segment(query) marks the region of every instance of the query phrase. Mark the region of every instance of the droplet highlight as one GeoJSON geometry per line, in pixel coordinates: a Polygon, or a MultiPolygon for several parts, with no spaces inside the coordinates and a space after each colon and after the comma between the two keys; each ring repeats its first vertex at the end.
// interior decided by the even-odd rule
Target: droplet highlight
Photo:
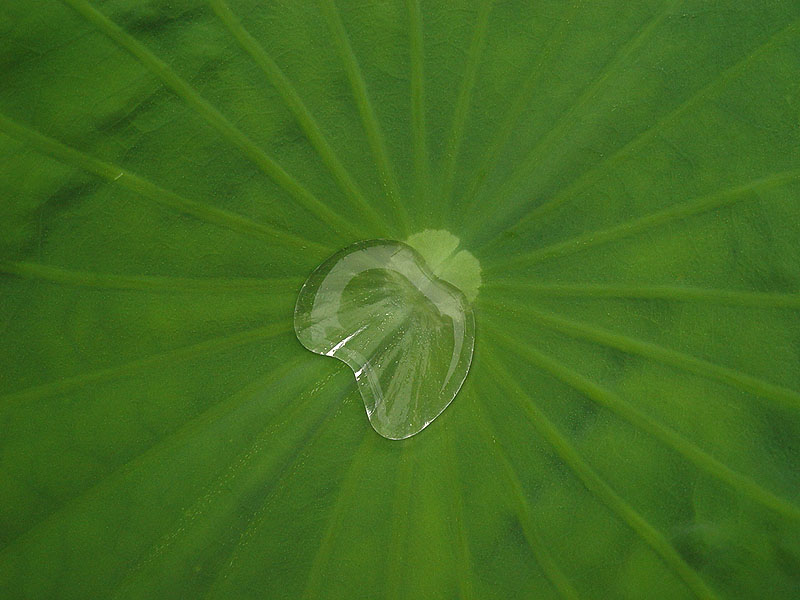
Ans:
{"type": "Polygon", "coordinates": [[[298,340],[310,351],[342,360],[352,369],[372,427],[382,436],[396,440],[408,438],[425,428],[452,402],[465,380],[472,361],[475,333],[474,315],[467,296],[452,283],[453,278],[470,283],[470,292],[476,294],[480,283],[480,268],[473,256],[454,252],[459,240],[447,232],[426,231],[409,238],[409,244],[397,241],[373,240],[356,243],[334,254],[312,273],[301,289],[295,309],[294,324],[298,340]],[[410,244],[442,259],[437,266],[449,267],[450,282],[443,279],[427,264],[425,257],[410,244]]]}

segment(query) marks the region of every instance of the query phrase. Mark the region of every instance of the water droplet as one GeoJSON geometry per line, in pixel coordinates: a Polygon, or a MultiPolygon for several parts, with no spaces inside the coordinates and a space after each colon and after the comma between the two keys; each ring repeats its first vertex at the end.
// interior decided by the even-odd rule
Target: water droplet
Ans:
{"type": "Polygon", "coordinates": [[[421,431],[452,402],[466,378],[472,359],[475,332],[474,317],[469,301],[474,299],[480,285],[480,268],[476,259],[465,250],[455,252],[460,241],[446,231],[426,231],[409,238],[408,243],[383,240],[373,240],[356,243],[334,254],[312,273],[301,289],[295,309],[294,324],[298,340],[311,352],[343,360],[353,371],[371,424],[378,433],[389,439],[404,439],[421,431]]]}

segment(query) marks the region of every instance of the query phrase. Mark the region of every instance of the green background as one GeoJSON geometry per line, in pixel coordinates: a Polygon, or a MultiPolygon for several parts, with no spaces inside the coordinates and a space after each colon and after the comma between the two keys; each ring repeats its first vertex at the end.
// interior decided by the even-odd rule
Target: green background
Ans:
{"type": "Polygon", "coordinates": [[[797,0],[576,1],[378,0],[108,0],[4,0],[0,13],[0,598],[797,598],[800,588],[800,6],[797,0]],[[292,333],[291,313],[302,280],[328,256],[355,240],[401,238],[427,228],[451,230],[482,263],[484,284],[475,303],[477,351],[466,384],[451,406],[424,432],[401,443],[383,440],[370,428],[348,367],[302,349],[292,333]]]}

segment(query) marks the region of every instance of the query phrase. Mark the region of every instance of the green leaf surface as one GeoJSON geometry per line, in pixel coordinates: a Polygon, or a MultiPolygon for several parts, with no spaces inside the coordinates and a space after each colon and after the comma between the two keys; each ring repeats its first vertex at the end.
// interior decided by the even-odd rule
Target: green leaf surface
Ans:
{"type": "MultiPolygon", "coordinates": [[[[6,0],[0,11],[0,598],[132,598],[797,598],[800,590],[800,5],[796,0],[481,1],[477,0],[6,0]],[[291,323],[300,286],[319,263],[354,242],[373,239],[410,240],[425,230],[449,231],[480,264],[475,314],[475,355],[467,380],[452,405],[424,431],[404,441],[387,441],[371,429],[349,367],[303,349],[291,323]]],[[[458,280],[466,266],[453,259],[445,280],[458,280]]]]}

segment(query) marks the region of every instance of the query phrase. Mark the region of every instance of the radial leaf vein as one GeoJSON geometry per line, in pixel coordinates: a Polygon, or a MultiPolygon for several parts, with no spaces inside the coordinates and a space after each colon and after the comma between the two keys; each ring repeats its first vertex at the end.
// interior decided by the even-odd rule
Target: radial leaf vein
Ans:
{"type": "Polygon", "coordinates": [[[50,265],[27,262],[0,261],[0,272],[22,278],[70,286],[104,289],[161,292],[200,292],[223,293],[235,291],[251,291],[267,294],[295,293],[303,279],[291,278],[260,279],[256,278],[197,278],[162,276],[130,275],[122,275],[70,270],[50,265]]]}
{"type": "Polygon", "coordinates": [[[714,303],[726,305],[768,308],[791,308],[800,309],[800,294],[774,293],[702,288],[685,286],[650,286],[603,284],[553,284],[506,280],[491,280],[484,284],[484,288],[504,291],[520,291],[531,295],[545,297],[602,298],[659,299],[687,302],[714,303]]]}
{"type": "Polygon", "coordinates": [[[462,600],[472,600],[476,597],[472,580],[472,562],[464,515],[464,502],[460,472],[458,465],[458,455],[456,448],[455,435],[452,428],[448,428],[444,431],[446,451],[448,458],[448,463],[444,469],[448,477],[448,484],[452,492],[453,500],[449,505],[451,512],[451,522],[456,531],[453,541],[453,545],[460,569],[460,574],[457,578],[462,600]]]}
{"type": "Polygon", "coordinates": [[[206,516],[217,501],[229,501],[232,495],[244,496],[248,490],[265,489],[274,490],[284,475],[296,461],[298,457],[322,427],[331,411],[330,409],[314,420],[308,430],[301,427],[296,429],[303,432],[298,444],[290,445],[294,450],[285,456],[279,452],[275,452],[275,437],[277,431],[289,424],[296,426],[302,419],[298,420],[313,399],[333,381],[337,378],[337,372],[325,375],[317,380],[289,406],[287,411],[276,411],[248,447],[236,457],[188,508],[184,510],[169,531],[160,537],[127,572],[118,585],[114,597],[124,597],[145,568],[167,552],[183,537],[189,534],[192,524],[206,516]]]}
{"type": "Polygon", "coordinates": [[[380,231],[386,231],[387,225],[369,203],[355,181],[339,159],[313,116],[290,81],[262,46],[243,26],[240,20],[233,12],[224,0],[209,0],[210,5],[241,47],[254,61],[264,73],[270,83],[278,92],[324,163],[359,213],[360,217],[369,220],[370,224],[380,231]]]}
{"type": "Polygon", "coordinates": [[[182,362],[207,354],[224,351],[254,342],[267,340],[289,332],[292,326],[285,318],[276,323],[227,336],[217,337],[198,343],[151,355],[118,365],[61,379],[8,394],[0,397],[0,409],[19,403],[33,400],[112,380],[116,378],[141,372],[155,366],[162,368],[166,365],[182,362]]]}
{"type": "Polygon", "coordinates": [[[742,200],[749,195],[761,193],[780,186],[800,180],[800,168],[773,174],[735,187],[672,206],[662,211],[631,220],[606,229],[585,233],[563,241],[527,252],[515,255],[510,258],[498,261],[488,267],[487,271],[507,270],[510,266],[519,265],[528,267],[544,261],[561,257],[588,249],[592,247],[642,233],[642,232],[726,206],[742,200]]]}
{"type": "Polygon", "coordinates": [[[500,464],[517,506],[518,516],[527,542],[540,566],[548,579],[561,596],[569,600],[576,600],[579,596],[577,591],[546,549],[546,544],[536,530],[531,508],[517,471],[505,451],[502,443],[498,444],[494,443],[497,439],[491,422],[477,395],[473,393],[473,405],[477,413],[477,422],[487,440],[487,444],[500,464]]]}
{"type": "Polygon", "coordinates": [[[661,424],[632,406],[617,395],[535,348],[522,344],[495,328],[493,334],[503,345],[528,362],[548,372],[599,405],[611,410],[634,426],[646,432],[683,456],[705,472],[730,486],[749,498],[782,515],[800,521],[800,507],[762,487],[751,478],[735,471],[704,451],[680,433],[661,424]]]}
{"type": "Polygon", "coordinates": [[[496,201],[507,201],[520,182],[539,164],[544,153],[555,142],[561,139],[569,128],[573,127],[575,122],[579,120],[577,116],[602,87],[636,50],[643,46],[674,8],[680,0],[668,0],[665,4],[663,9],[659,12],[634,35],[605,66],[599,75],[587,88],[574,104],[557,120],[555,124],[527,154],[519,163],[519,165],[492,197],[489,202],[496,201]]]}
{"type": "Polygon", "coordinates": [[[538,85],[542,73],[542,69],[550,58],[555,48],[559,47],[565,35],[570,29],[572,13],[582,4],[577,1],[570,4],[565,15],[561,17],[558,25],[552,30],[539,53],[535,62],[511,103],[505,116],[486,152],[467,187],[464,197],[465,209],[462,214],[471,214],[475,207],[481,187],[501,156],[501,151],[510,140],[516,124],[525,110],[530,106],[532,98],[539,89],[538,85]]]}
{"type": "Polygon", "coordinates": [[[562,461],[569,467],[586,488],[600,500],[638,535],[688,587],[699,599],[713,599],[717,597],[700,576],[681,556],[668,539],[629,504],[586,462],[577,450],[536,405],[532,398],[519,385],[508,371],[494,359],[490,351],[483,355],[489,369],[497,375],[495,379],[523,409],[527,417],[541,435],[553,448],[562,461]]]}
{"type": "Polygon", "coordinates": [[[7,544],[0,553],[0,563],[14,551],[41,533],[52,523],[65,521],[78,508],[87,504],[110,490],[127,476],[148,463],[166,457],[179,445],[206,426],[217,421],[233,411],[248,399],[271,386],[284,380],[290,372],[302,362],[305,357],[299,357],[277,367],[264,376],[220,402],[212,405],[175,430],[164,436],[152,445],[130,458],[77,495],[69,499],[60,506],[37,522],[21,535],[7,544]]]}
{"type": "Polygon", "coordinates": [[[371,149],[375,157],[376,162],[387,196],[404,233],[410,233],[408,211],[403,203],[395,173],[391,163],[383,134],[367,91],[367,87],[340,16],[335,0],[320,0],[326,18],[352,90],[371,149]]]}
{"type": "Polygon", "coordinates": [[[328,253],[331,247],[253,221],[240,215],[183,197],[174,192],[162,188],[142,177],[113,164],[104,162],[67,146],[28,127],[15,122],[0,113],[0,130],[15,139],[58,161],[95,175],[163,206],[206,222],[240,233],[295,247],[310,247],[328,253]]]}
{"type": "MultiPolygon", "coordinates": [[[[295,450],[284,464],[275,478],[260,509],[252,515],[245,529],[232,549],[226,562],[218,573],[204,597],[208,599],[216,597],[229,597],[221,593],[224,582],[228,580],[260,528],[265,524],[268,518],[273,496],[278,492],[286,488],[287,483],[296,472],[298,465],[302,464],[304,456],[303,452],[315,442],[331,425],[332,410],[316,422],[312,430],[296,445],[295,450]]],[[[337,397],[337,401],[342,399],[337,397]]]]}
{"type": "Polygon", "coordinates": [[[401,591],[404,573],[402,568],[405,566],[404,549],[410,523],[410,507],[412,499],[414,466],[413,457],[405,445],[401,450],[397,465],[396,484],[390,531],[388,537],[385,596],[389,600],[397,600],[402,597],[401,591]]]}
{"type": "MultiPolygon", "coordinates": [[[[772,36],[766,42],[750,52],[740,60],[720,73],[709,83],[645,131],[641,132],[619,149],[582,174],[548,201],[530,210],[515,226],[522,229],[529,224],[541,220],[545,216],[589,188],[604,174],[628,156],[632,155],[691,110],[721,91],[724,87],[746,71],[754,62],[776,46],[784,42],[796,33],[800,27],[800,20],[796,20],[772,36]]],[[[499,236],[492,241],[498,241],[499,236]]]]}
{"type": "Polygon", "coordinates": [[[409,16],[410,58],[411,66],[411,102],[416,188],[416,197],[417,205],[421,206],[425,202],[429,183],[429,159],[427,139],[425,113],[424,74],[423,60],[424,52],[422,21],[422,15],[420,5],[420,0],[406,0],[409,16]]]}
{"type": "Polygon", "coordinates": [[[344,231],[359,238],[359,231],[353,228],[352,224],[323,203],[286,171],[219,111],[206,100],[185,80],[180,77],[164,62],[134,38],[84,0],[62,0],[109,38],[127,51],[200,115],[226,139],[235,146],[278,185],[288,193],[298,204],[330,226],[333,232],[344,231]]]}
{"type": "Polygon", "coordinates": [[[569,335],[613,348],[629,354],[635,354],[711,379],[719,381],[727,385],[772,401],[779,405],[793,409],[800,408],[800,392],[772,383],[732,368],[725,367],[685,353],[663,347],[653,343],[640,340],[592,325],[560,317],[534,308],[529,305],[518,309],[520,313],[547,327],[569,335]]]}
{"type": "Polygon", "coordinates": [[[446,145],[442,178],[443,182],[443,188],[441,196],[441,205],[444,210],[449,209],[455,178],[455,174],[465,129],[473,91],[477,80],[477,74],[485,44],[489,18],[495,0],[483,0],[480,7],[469,48],[467,52],[467,61],[464,74],[458,94],[449,136],[446,145]]]}
{"type": "Polygon", "coordinates": [[[379,438],[372,430],[368,429],[359,446],[354,453],[351,463],[340,485],[339,492],[327,522],[324,528],[320,543],[312,561],[307,578],[303,598],[310,600],[318,597],[323,584],[323,570],[330,560],[336,533],[341,526],[347,502],[353,497],[360,482],[363,470],[379,438]]]}

